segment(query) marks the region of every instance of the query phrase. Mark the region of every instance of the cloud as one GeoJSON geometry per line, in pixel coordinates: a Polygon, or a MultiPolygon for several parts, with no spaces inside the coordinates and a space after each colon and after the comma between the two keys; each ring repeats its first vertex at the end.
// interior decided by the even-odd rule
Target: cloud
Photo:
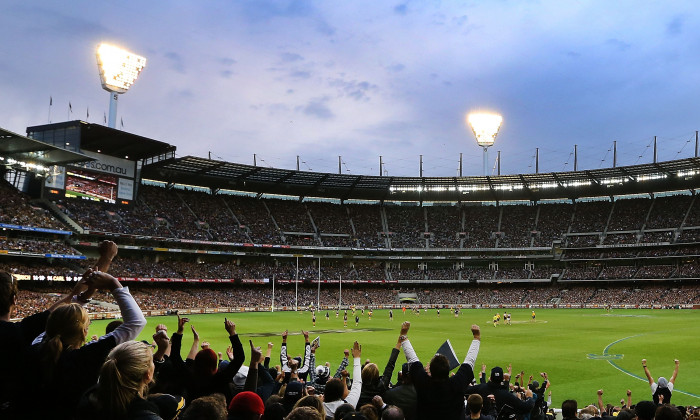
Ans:
{"type": "Polygon", "coordinates": [[[615,38],[611,38],[611,39],[606,40],[605,44],[617,49],[620,51],[625,51],[630,49],[631,45],[630,44],[623,41],[615,38]]]}
{"type": "Polygon", "coordinates": [[[220,76],[224,78],[229,79],[234,75],[234,72],[229,70],[225,70],[220,72],[220,76]]]}
{"type": "Polygon", "coordinates": [[[291,78],[298,79],[308,79],[311,77],[311,73],[308,71],[296,70],[294,70],[288,73],[291,78]]]}
{"type": "Polygon", "coordinates": [[[330,86],[338,89],[338,94],[341,96],[346,96],[359,101],[369,101],[368,92],[378,91],[378,86],[367,81],[363,81],[359,82],[354,80],[348,81],[341,79],[332,79],[329,83],[330,86]]]}
{"type": "Polygon", "coordinates": [[[394,10],[394,13],[404,16],[407,14],[407,3],[403,3],[396,5],[393,10],[394,10]]]}
{"type": "Polygon", "coordinates": [[[387,67],[388,70],[394,72],[399,72],[403,71],[406,67],[405,65],[400,63],[396,63],[387,67]]]}
{"type": "Polygon", "coordinates": [[[305,59],[301,55],[294,53],[285,52],[280,55],[281,62],[286,63],[288,63],[302,61],[305,59]]]}
{"type": "Polygon", "coordinates": [[[185,68],[184,61],[178,53],[174,52],[168,52],[164,55],[167,60],[171,69],[179,73],[186,73],[185,68]]]}
{"type": "Polygon", "coordinates": [[[671,36],[675,36],[679,35],[683,32],[685,20],[685,16],[681,15],[677,15],[666,25],[666,33],[671,36]]]}
{"type": "Polygon", "coordinates": [[[296,108],[307,115],[319,118],[319,119],[326,120],[334,118],[335,116],[328,106],[326,105],[330,98],[325,97],[323,98],[317,98],[310,100],[308,104],[302,107],[296,108]]]}
{"type": "Polygon", "coordinates": [[[220,64],[224,65],[225,66],[231,66],[237,63],[237,60],[231,58],[225,57],[223,57],[218,60],[220,64]]]}

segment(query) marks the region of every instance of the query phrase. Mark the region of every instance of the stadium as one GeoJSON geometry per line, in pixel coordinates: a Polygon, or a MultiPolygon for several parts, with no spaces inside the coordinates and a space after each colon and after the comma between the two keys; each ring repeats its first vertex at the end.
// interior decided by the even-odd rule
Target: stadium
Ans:
{"type": "MultiPolygon", "coordinates": [[[[117,98],[128,90],[145,65],[145,58],[103,43],[97,54],[102,87],[110,93],[109,123],[74,118],[71,103],[66,121],[51,122],[51,96],[48,123],[28,126],[24,134],[0,126],[0,324],[4,340],[0,355],[0,418],[138,418],[305,419],[364,418],[373,419],[469,418],[472,403],[492,420],[582,420],[620,417],[624,420],[699,420],[700,384],[696,338],[700,333],[700,140],[694,132],[694,153],[659,160],[655,144],[651,162],[617,165],[617,149],[608,167],[556,171],[532,173],[505,173],[489,171],[488,149],[494,142],[503,118],[483,133],[469,114],[466,118],[484,154],[483,175],[462,175],[462,153],[457,176],[423,176],[423,154],[418,176],[391,176],[379,166],[379,175],[346,173],[338,156],[338,172],[302,170],[298,155],[296,169],[221,158],[214,149],[205,157],[179,153],[184,146],[165,139],[117,129],[117,98]],[[108,53],[125,54],[116,74],[110,74],[108,53]],[[38,391],[47,399],[38,408],[32,397],[38,391]]],[[[347,94],[361,100],[377,86],[355,80],[343,89],[365,87],[347,94]]],[[[329,112],[321,106],[309,111],[327,117],[329,112]]],[[[281,54],[292,63],[304,60],[292,54],[281,54]]],[[[406,4],[394,7],[397,14],[405,13],[406,4]]]]}
{"type": "MultiPolygon", "coordinates": [[[[27,128],[27,137],[3,130],[2,153],[4,164],[1,267],[18,278],[23,293],[16,316],[28,315],[51,305],[55,294],[67,292],[87,268],[95,264],[99,242],[108,239],[119,244],[119,253],[110,270],[132,293],[146,316],[253,312],[290,311],[319,314],[358,309],[380,311],[383,320],[386,310],[437,311],[449,319],[457,308],[465,318],[473,310],[487,326],[493,312],[515,312],[519,323],[533,310],[570,309],[574,317],[588,316],[574,310],[609,311],[632,309],[647,316],[645,309],[692,309],[700,307],[699,267],[700,203],[696,200],[700,177],[700,158],[589,171],[458,178],[412,178],[344,175],[266,168],[193,157],[175,158],[175,146],[95,124],[73,121],[27,128]],[[22,162],[51,167],[64,164],[62,172],[43,173],[22,162]],[[79,145],[73,152],[53,145],[69,142],[79,145]],[[37,153],[46,157],[41,161],[31,160],[37,153]]],[[[107,296],[89,304],[92,319],[113,319],[121,315],[107,296]]],[[[296,318],[277,318],[313,329],[306,314],[296,318]]],[[[323,339],[347,347],[337,333],[328,329],[323,339]]],[[[260,329],[274,328],[269,320],[260,329]]]]}

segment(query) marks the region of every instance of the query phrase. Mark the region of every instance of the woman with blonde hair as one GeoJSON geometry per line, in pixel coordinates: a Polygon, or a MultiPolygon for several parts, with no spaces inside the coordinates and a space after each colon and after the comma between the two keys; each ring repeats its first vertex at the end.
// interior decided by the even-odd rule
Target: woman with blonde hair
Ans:
{"type": "Polygon", "coordinates": [[[118,280],[106,273],[89,270],[83,278],[88,287],[88,294],[95,290],[109,290],[115,299],[120,308],[124,323],[98,340],[84,345],[88,332],[90,321],[86,310],[78,302],[61,306],[55,309],[48,318],[45,332],[39,343],[32,348],[39,362],[32,367],[37,370],[33,377],[37,379],[37,395],[43,395],[46,402],[37,408],[38,416],[45,419],[48,414],[53,418],[71,418],[82,394],[97,382],[99,371],[107,355],[119,344],[135,339],[146,324],[146,320],[126,286],[122,287],[118,280]]]}
{"type": "Polygon", "coordinates": [[[128,341],[117,346],[111,350],[100,370],[99,382],[96,388],[88,391],[79,408],[79,418],[100,418],[106,420],[114,420],[130,418],[161,419],[157,406],[146,400],[149,384],[153,383],[154,369],[153,356],[150,348],[147,344],[137,341],[128,341]]]}
{"type": "Polygon", "coordinates": [[[320,418],[326,419],[326,412],[324,407],[323,402],[318,396],[312,395],[307,395],[298,400],[293,407],[295,409],[299,407],[311,407],[315,409],[319,412],[322,417],[320,418]]]}

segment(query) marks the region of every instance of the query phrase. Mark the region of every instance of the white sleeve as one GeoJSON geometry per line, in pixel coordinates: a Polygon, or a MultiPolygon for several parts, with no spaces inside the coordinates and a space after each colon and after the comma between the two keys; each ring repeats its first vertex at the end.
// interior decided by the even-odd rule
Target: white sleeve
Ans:
{"type": "Polygon", "coordinates": [[[353,374],[352,378],[353,380],[352,387],[345,401],[350,404],[354,407],[356,407],[361,393],[362,383],[361,370],[362,370],[361,366],[360,357],[355,357],[353,363],[353,374]]]}
{"type": "Polygon", "coordinates": [[[475,363],[480,347],[480,340],[473,339],[471,344],[463,363],[468,363],[473,370],[475,363]]]}
{"type": "Polygon", "coordinates": [[[419,361],[419,360],[409,340],[405,340],[401,345],[404,353],[409,364],[412,363],[419,361]]]}
{"type": "Polygon", "coordinates": [[[99,338],[101,340],[111,336],[115,336],[117,344],[135,339],[146,325],[146,320],[138,305],[130,293],[127,286],[111,291],[120,309],[122,317],[124,322],[110,333],[99,338]]]}
{"type": "Polygon", "coordinates": [[[310,343],[307,342],[305,345],[305,357],[303,362],[304,362],[302,366],[300,366],[297,372],[300,373],[304,373],[308,372],[309,368],[310,358],[311,353],[310,348],[310,343]]]}

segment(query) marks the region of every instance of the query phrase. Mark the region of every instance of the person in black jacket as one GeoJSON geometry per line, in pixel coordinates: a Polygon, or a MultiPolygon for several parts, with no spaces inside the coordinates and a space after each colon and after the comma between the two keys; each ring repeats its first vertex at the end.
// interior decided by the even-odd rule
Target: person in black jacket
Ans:
{"type": "Polygon", "coordinates": [[[503,369],[497,366],[491,369],[490,379],[488,383],[469,387],[465,390],[466,394],[471,394],[478,393],[485,401],[489,400],[489,396],[493,396],[495,404],[495,413],[491,407],[488,412],[496,414],[498,420],[513,420],[531,412],[535,404],[535,399],[531,390],[527,389],[522,392],[520,396],[510,392],[508,384],[504,379],[503,369]]]}
{"type": "Polygon", "coordinates": [[[191,401],[199,397],[217,393],[225,394],[227,405],[233,397],[231,388],[229,385],[245,360],[245,355],[242,344],[236,332],[236,325],[225,317],[224,326],[229,335],[229,339],[232,347],[233,359],[225,368],[218,370],[218,356],[212,349],[204,349],[200,351],[189,365],[184,362],[180,353],[185,323],[190,320],[178,317],[178,329],[171,339],[171,360],[174,368],[184,375],[187,393],[187,400],[191,401]]]}
{"type": "Polygon", "coordinates": [[[478,325],[472,325],[471,330],[473,339],[464,361],[453,377],[449,376],[449,363],[446,357],[442,355],[435,355],[429,364],[430,374],[426,373],[422,364],[419,360],[406,335],[410,327],[410,322],[403,322],[399,340],[410,367],[409,369],[417,394],[417,419],[465,419],[464,396],[464,390],[470,382],[474,379],[473,368],[480,346],[480,329],[478,325]]]}
{"type": "Polygon", "coordinates": [[[382,397],[389,388],[391,379],[395,365],[401,346],[401,342],[397,341],[396,346],[392,349],[389,360],[381,377],[379,375],[379,371],[377,365],[373,363],[369,363],[365,365],[362,371],[362,385],[360,397],[357,406],[358,407],[371,403],[374,396],[378,395],[382,397]]]}
{"type": "Polygon", "coordinates": [[[147,395],[149,385],[153,382],[155,367],[150,346],[142,342],[136,341],[128,341],[117,346],[110,352],[100,370],[100,380],[97,386],[88,391],[83,397],[78,409],[78,419],[124,420],[129,419],[151,420],[170,419],[184,407],[184,399],[167,395],[163,395],[149,400],[147,395]],[[166,410],[166,404],[158,403],[164,400],[171,403],[173,410],[166,410]]]}

